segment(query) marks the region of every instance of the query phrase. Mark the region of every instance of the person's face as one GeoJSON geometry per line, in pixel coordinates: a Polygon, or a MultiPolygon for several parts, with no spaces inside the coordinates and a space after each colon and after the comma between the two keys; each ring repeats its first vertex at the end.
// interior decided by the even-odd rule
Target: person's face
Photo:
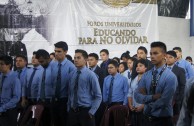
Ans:
{"type": "Polygon", "coordinates": [[[89,67],[95,67],[97,65],[98,61],[99,60],[97,60],[93,57],[88,57],[88,61],[89,67]]]}
{"type": "Polygon", "coordinates": [[[10,69],[11,65],[6,65],[5,62],[0,60],[0,72],[5,73],[7,73],[10,69]]]}
{"type": "Polygon", "coordinates": [[[67,51],[65,51],[61,48],[56,48],[55,46],[55,59],[59,61],[59,62],[64,60],[65,57],[67,53],[67,51]]]}
{"type": "Polygon", "coordinates": [[[55,59],[54,55],[50,55],[50,58],[51,60],[55,59]]]}
{"type": "Polygon", "coordinates": [[[115,75],[117,72],[118,67],[116,67],[112,64],[109,64],[108,67],[108,73],[111,75],[115,75]]]}
{"type": "Polygon", "coordinates": [[[17,57],[16,60],[16,67],[20,69],[24,68],[25,67],[27,63],[23,58],[19,57],[17,57]]]}
{"type": "Polygon", "coordinates": [[[167,54],[166,57],[166,64],[168,65],[172,65],[176,62],[176,58],[171,55],[167,54]]]}
{"type": "Polygon", "coordinates": [[[127,58],[123,57],[122,58],[123,62],[127,62],[127,58]]]}
{"type": "Polygon", "coordinates": [[[128,58],[127,65],[130,70],[132,70],[133,66],[133,62],[130,58],[129,60],[128,58]]]}
{"type": "Polygon", "coordinates": [[[189,59],[186,60],[191,63],[193,62],[189,59]]]}
{"type": "Polygon", "coordinates": [[[103,61],[104,61],[108,60],[109,56],[109,54],[108,56],[105,52],[101,52],[100,55],[100,56],[102,60],[103,61]]]}
{"type": "Polygon", "coordinates": [[[146,59],[147,55],[143,50],[137,50],[137,56],[138,60],[141,59],[146,59]]]}
{"type": "Polygon", "coordinates": [[[38,60],[38,61],[42,67],[46,68],[49,64],[50,60],[49,58],[47,59],[46,59],[42,57],[41,56],[38,60]]]}
{"type": "Polygon", "coordinates": [[[166,54],[165,54],[161,48],[157,47],[153,47],[152,49],[151,47],[150,55],[152,64],[157,65],[162,63],[165,59],[166,54]]]}
{"type": "Polygon", "coordinates": [[[179,50],[173,50],[176,52],[177,58],[178,59],[180,59],[182,55],[182,52],[179,52],[179,50]]]}
{"type": "Polygon", "coordinates": [[[38,58],[37,60],[34,54],[32,57],[32,61],[31,61],[33,66],[37,66],[41,63],[38,62],[38,58]]]}
{"type": "Polygon", "coordinates": [[[81,54],[83,53],[75,53],[74,59],[74,63],[77,68],[81,68],[85,66],[86,65],[87,59],[84,59],[83,55],[81,54]]]}
{"type": "Polygon", "coordinates": [[[147,68],[146,68],[144,64],[140,63],[138,63],[136,69],[136,70],[138,74],[142,74],[145,73],[147,68]]]}
{"type": "Polygon", "coordinates": [[[120,64],[119,67],[118,71],[119,69],[119,73],[123,73],[125,70],[124,65],[122,64],[120,64]]]}

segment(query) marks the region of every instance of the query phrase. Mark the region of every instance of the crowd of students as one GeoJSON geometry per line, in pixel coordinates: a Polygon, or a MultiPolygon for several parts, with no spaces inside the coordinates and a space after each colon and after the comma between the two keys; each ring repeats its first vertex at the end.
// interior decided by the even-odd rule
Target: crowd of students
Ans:
{"type": "Polygon", "coordinates": [[[133,126],[171,126],[175,125],[180,126],[189,126],[194,125],[193,117],[194,97],[194,71],[191,57],[187,57],[186,60],[182,59],[182,51],[180,47],[176,47],[168,51],[166,45],[162,42],[155,42],[151,43],[150,57],[151,61],[147,59],[148,50],[141,45],[137,50],[137,54],[130,58],[129,51],[122,54],[120,58],[116,57],[109,59],[109,51],[106,49],[102,49],[99,54],[103,62],[98,66],[99,57],[97,53],[92,53],[88,54],[85,50],[79,49],[75,50],[74,60],[67,54],[68,46],[66,42],[61,41],[54,44],[56,52],[50,54],[46,50],[40,49],[33,53],[32,62],[33,67],[27,68],[27,58],[22,55],[16,55],[15,62],[16,70],[13,72],[13,60],[10,56],[4,55],[0,56],[0,126],[16,126],[19,120],[18,113],[23,114],[28,107],[32,105],[40,104],[44,106],[44,110],[41,119],[41,125],[46,126],[100,126],[101,121],[106,108],[109,108],[115,105],[127,105],[130,111],[130,121],[133,126]]]}

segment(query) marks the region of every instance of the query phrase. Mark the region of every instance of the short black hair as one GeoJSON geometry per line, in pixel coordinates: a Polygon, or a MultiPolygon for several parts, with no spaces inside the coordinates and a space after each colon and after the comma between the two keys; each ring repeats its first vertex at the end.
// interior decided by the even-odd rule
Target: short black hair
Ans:
{"type": "Polygon", "coordinates": [[[123,57],[127,59],[130,57],[130,53],[131,52],[127,51],[123,53],[120,58],[122,60],[123,57]]]}
{"type": "Polygon", "coordinates": [[[16,55],[16,59],[19,57],[26,61],[27,63],[27,57],[24,55],[18,54],[20,55],[16,55]]]}
{"type": "Polygon", "coordinates": [[[119,64],[120,67],[121,63],[124,67],[124,71],[128,69],[127,63],[126,62],[122,62],[120,63],[119,64]]]}
{"type": "Polygon", "coordinates": [[[73,59],[72,59],[71,55],[67,54],[66,53],[66,58],[73,63],[73,59]]]}
{"type": "Polygon", "coordinates": [[[120,59],[118,57],[114,57],[113,60],[115,60],[119,63],[120,63],[120,59]]]}
{"type": "Polygon", "coordinates": [[[52,55],[55,57],[55,53],[53,52],[49,54],[52,55]]]}
{"type": "Polygon", "coordinates": [[[100,52],[100,53],[103,52],[107,54],[108,55],[109,55],[109,51],[106,49],[102,49],[100,52]]]}
{"type": "Polygon", "coordinates": [[[95,53],[91,53],[87,56],[89,57],[93,57],[97,60],[99,60],[99,56],[95,53]]]}
{"type": "Polygon", "coordinates": [[[143,50],[145,53],[146,55],[148,53],[147,49],[143,46],[141,46],[137,49],[139,50],[143,50]]]}
{"type": "Polygon", "coordinates": [[[182,49],[179,47],[174,47],[173,50],[179,50],[177,51],[182,52],[182,49]]]}
{"type": "Polygon", "coordinates": [[[33,54],[34,55],[36,55],[36,52],[38,51],[34,51],[33,54]]]}
{"type": "MultiPolygon", "coordinates": [[[[148,65],[148,64],[146,60],[144,59],[140,59],[136,61],[138,62],[136,64],[140,63],[143,64],[147,69],[148,65]]],[[[137,66],[136,65],[136,67],[137,67],[137,66]]]]}
{"type": "Polygon", "coordinates": [[[158,47],[162,49],[165,54],[167,50],[166,44],[162,42],[158,41],[154,42],[151,43],[151,48],[158,47]]]}
{"type": "Polygon", "coordinates": [[[137,59],[133,57],[129,57],[128,60],[130,60],[134,62],[135,61],[137,61],[137,59]]]}
{"type": "Polygon", "coordinates": [[[185,60],[191,60],[192,62],[192,58],[189,56],[187,56],[185,60]]]}
{"type": "Polygon", "coordinates": [[[110,63],[109,61],[108,65],[112,64],[114,66],[118,68],[118,62],[114,60],[110,60],[110,63]]]}
{"type": "Polygon", "coordinates": [[[65,51],[66,51],[68,50],[68,46],[66,42],[62,41],[60,41],[56,43],[53,45],[57,48],[61,48],[65,51]]]}
{"type": "Polygon", "coordinates": [[[42,57],[45,59],[50,59],[50,55],[49,54],[46,50],[42,49],[39,49],[36,53],[36,57],[38,60],[41,56],[42,57]]]}
{"type": "Polygon", "coordinates": [[[85,60],[86,59],[88,58],[88,53],[84,50],[80,49],[76,49],[75,52],[76,53],[81,53],[85,60]]]}
{"type": "Polygon", "coordinates": [[[0,61],[5,61],[3,62],[7,65],[11,65],[10,70],[12,69],[13,65],[13,60],[11,56],[6,55],[2,55],[1,57],[0,55],[0,61]]]}
{"type": "Polygon", "coordinates": [[[175,51],[171,50],[166,53],[174,57],[175,58],[177,58],[177,55],[175,51]]]}

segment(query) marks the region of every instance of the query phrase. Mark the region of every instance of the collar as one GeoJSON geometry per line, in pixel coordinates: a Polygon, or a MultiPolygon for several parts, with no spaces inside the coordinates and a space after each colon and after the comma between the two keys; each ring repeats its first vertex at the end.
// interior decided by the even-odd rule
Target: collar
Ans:
{"type": "Polygon", "coordinates": [[[118,77],[118,76],[121,74],[117,73],[113,76],[112,75],[110,76],[115,78],[114,79],[118,77]]]}
{"type": "Polygon", "coordinates": [[[42,69],[42,66],[40,65],[36,67],[32,67],[34,68],[38,69],[36,70],[42,69]]]}
{"type": "Polygon", "coordinates": [[[94,72],[97,67],[97,64],[96,66],[92,67],[91,68],[92,72],[93,70],[94,72]]]}
{"type": "MultiPolygon", "coordinates": [[[[62,65],[66,64],[67,60],[67,58],[65,58],[61,63],[62,65]]],[[[59,65],[59,62],[58,63],[59,65]]]]}
{"type": "Polygon", "coordinates": [[[82,74],[87,68],[86,66],[82,67],[81,69],[77,69],[77,71],[81,71],[82,74]]]}
{"type": "Polygon", "coordinates": [[[165,64],[163,65],[157,69],[156,70],[156,66],[155,65],[153,69],[154,71],[157,70],[159,74],[163,68],[163,67],[167,66],[165,64]]]}

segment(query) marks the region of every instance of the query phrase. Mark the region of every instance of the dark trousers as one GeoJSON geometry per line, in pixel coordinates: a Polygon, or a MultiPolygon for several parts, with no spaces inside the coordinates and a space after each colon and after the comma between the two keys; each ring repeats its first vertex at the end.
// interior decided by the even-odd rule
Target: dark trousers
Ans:
{"type": "Polygon", "coordinates": [[[0,121],[0,126],[17,126],[17,108],[15,108],[13,109],[7,110],[6,112],[2,113],[1,112],[0,121]]]}
{"type": "Polygon", "coordinates": [[[53,110],[52,108],[53,112],[52,110],[53,116],[54,126],[66,126],[67,122],[67,113],[68,115],[67,110],[67,100],[69,99],[65,98],[60,98],[62,99],[58,99],[57,101],[54,101],[53,106],[53,110]]]}
{"type": "Polygon", "coordinates": [[[88,112],[89,110],[89,108],[84,109],[84,108],[81,109],[78,110],[80,111],[76,111],[75,113],[75,111],[71,109],[68,115],[68,126],[95,126],[95,119],[94,115],[91,119],[88,112]]]}
{"type": "Polygon", "coordinates": [[[101,103],[99,108],[98,109],[95,114],[95,124],[96,126],[100,126],[101,121],[104,114],[106,110],[106,104],[105,103],[101,103]]]}
{"type": "Polygon", "coordinates": [[[45,102],[41,102],[37,103],[40,104],[44,106],[44,108],[41,119],[41,125],[44,126],[53,126],[53,115],[52,113],[53,109],[52,105],[53,107],[53,105],[51,101],[43,101],[45,102]]]}
{"type": "Polygon", "coordinates": [[[143,112],[134,112],[130,111],[130,118],[131,116],[130,121],[131,119],[130,123],[131,122],[133,126],[144,126],[143,123],[143,112]]]}
{"type": "Polygon", "coordinates": [[[175,126],[173,124],[172,117],[162,117],[154,118],[152,119],[147,116],[144,115],[144,121],[143,126],[175,126]]]}

